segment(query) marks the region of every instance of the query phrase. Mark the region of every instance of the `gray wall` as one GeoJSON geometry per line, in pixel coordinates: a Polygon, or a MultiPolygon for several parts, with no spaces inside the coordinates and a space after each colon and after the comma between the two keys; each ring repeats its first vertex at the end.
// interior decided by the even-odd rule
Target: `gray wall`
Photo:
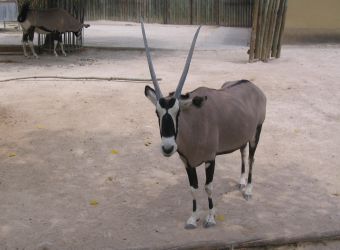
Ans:
{"type": "Polygon", "coordinates": [[[0,21],[16,21],[17,19],[18,14],[17,7],[16,3],[12,2],[0,2],[0,21]]]}

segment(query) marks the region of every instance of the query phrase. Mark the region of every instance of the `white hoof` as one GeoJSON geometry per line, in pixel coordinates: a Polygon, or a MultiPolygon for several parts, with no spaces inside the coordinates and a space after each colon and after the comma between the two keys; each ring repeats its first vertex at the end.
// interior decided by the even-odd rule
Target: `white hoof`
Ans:
{"type": "Polygon", "coordinates": [[[33,54],[33,55],[35,59],[39,59],[39,56],[37,54],[33,54]]]}
{"type": "Polygon", "coordinates": [[[63,53],[63,54],[66,58],[67,54],[64,52],[63,53]]]}
{"type": "Polygon", "coordinates": [[[246,175],[244,174],[242,174],[240,178],[239,186],[240,190],[244,189],[246,185],[246,175]]]}
{"type": "Polygon", "coordinates": [[[54,53],[55,57],[58,57],[58,54],[56,52],[54,53]]]}
{"type": "Polygon", "coordinates": [[[216,225],[215,216],[214,214],[209,213],[206,218],[204,225],[205,229],[206,228],[212,227],[216,225]]]}
{"type": "Polygon", "coordinates": [[[244,197],[247,201],[251,199],[252,197],[252,184],[248,184],[246,187],[243,195],[244,197]]]}
{"type": "Polygon", "coordinates": [[[185,227],[185,229],[193,229],[197,228],[197,224],[198,218],[197,220],[196,216],[191,216],[187,221],[185,227]]]}

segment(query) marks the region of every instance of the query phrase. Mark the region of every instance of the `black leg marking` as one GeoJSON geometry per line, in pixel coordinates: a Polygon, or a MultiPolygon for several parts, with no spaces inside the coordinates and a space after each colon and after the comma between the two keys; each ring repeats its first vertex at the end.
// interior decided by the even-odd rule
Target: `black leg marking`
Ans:
{"type": "Polygon", "coordinates": [[[206,181],[205,185],[206,185],[205,189],[208,195],[209,209],[212,209],[213,207],[213,202],[211,197],[212,195],[212,191],[211,186],[206,186],[212,183],[214,174],[215,166],[215,161],[216,160],[205,163],[210,165],[205,169],[206,175],[206,181]]]}
{"type": "Polygon", "coordinates": [[[214,174],[215,166],[215,160],[208,162],[206,162],[206,170],[205,168],[206,174],[206,179],[205,190],[208,196],[209,212],[206,218],[203,226],[207,228],[216,225],[216,222],[214,218],[215,216],[214,207],[212,197],[212,190],[213,192],[212,183],[214,174]]]}
{"type": "Polygon", "coordinates": [[[213,209],[213,205],[212,198],[208,198],[209,205],[209,209],[213,209]]]}
{"type": "Polygon", "coordinates": [[[245,145],[240,148],[241,156],[242,163],[241,166],[241,175],[245,173],[245,160],[244,162],[245,155],[245,151],[246,145],[245,145]]]}
{"type": "MultiPolygon", "coordinates": [[[[188,166],[187,165],[186,169],[189,180],[190,185],[194,190],[198,189],[198,183],[196,169],[192,167],[188,166]]],[[[193,212],[196,212],[197,208],[197,204],[194,195],[193,196],[193,212]]]]}
{"type": "Polygon", "coordinates": [[[262,124],[260,125],[258,125],[255,137],[255,141],[254,145],[251,145],[251,143],[249,143],[249,170],[248,179],[248,183],[249,185],[252,181],[252,169],[254,161],[254,155],[259,141],[262,128],[262,124]]]}
{"type": "Polygon", "coordinates": [[[214,160],[206,163],[210,164],[208,168],[205,169],[206,175],[206,182],[205,184],[207,185],[213,181],[214,172],[215,168],[215,162],[214,160]]]}
{"type": "Polygon", "coordinates": [[[28,42],[28,38],[29,34],[27,33],[23,33],[23,36],[22,41],[24,42],[28,42]]]}
{"type": "Polygon", "coordinates": [[[206,175],[206,184],[205,182],[206,187],[205,188],[206,192],[208,195],[209,209],[211,209],[213,208],[212,193],[212,188],[211,184],[210,186],[207,186],[213,182],[214,171],[215,169],[215,161],[216,160],[205,163],[210,165],[205,169],[206,175]]]}
{"type": "Polygon", "coordinates": [[[34,32],[35,28],[33,26],[31,27],[27,30],[27,35],[28,33],[29,40],[33,42],[34,36],[34,32]]]}
{"type": "Polygon", "coordinates": [[[62,40],[62,34],[59,32],[57,32],[58,36],[58,42],[60,42],[61,44],[62,40]]]}
{"type": "Polygon", "coordinates": [[[196,200],[193,200],[193,212],[196,212],[197,208],[197,204],[196,200]]]}
{"type": "Polygon", "coordinates": [[[252,196],[252,171],[254,160],[254,156],[259,140],[262,127],[262,123],[261,125],[258,125],[256,132],[255,139],[253,142],[249,142],[249,170],[247,186],[243,195],[246,200],[249,200],[252,196]]]}
{"type": "Polygon", "coordinates": [[[196,169],[192,167],[188,166],[187,165],[186,169],[189,180],[190,186],[196,189],[198,188],[198,183],[196,169]]]}
{"type": "Polygon", "coordinates": [[[241,173],[239,185],[239,189],[241,190],[245,187],[246,183],[245,174],[245,166],[246,150],[246,144],[240,148],[241,156],[241,173]]]}
{"type": "Polygon", "coordinates": [[[198,219],[196,212],[197,210],[197,206],[195,193],[198,188],[198,183],[196,169],[192,167],[187,164],[186,169],[189,181],[191,187],[191,191],[193,202],[192,201],[193,207],[193,212],[191,216],[187,221],[185,227],[187,229],[193,229],[197,227],[197,223],[198,219]]]}

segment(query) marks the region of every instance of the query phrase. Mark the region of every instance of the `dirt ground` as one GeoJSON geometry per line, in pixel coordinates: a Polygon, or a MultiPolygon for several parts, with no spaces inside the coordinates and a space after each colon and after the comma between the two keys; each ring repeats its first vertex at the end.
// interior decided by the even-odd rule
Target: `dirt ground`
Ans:
{"type": "MultiPolygon", "coordinates": [[[[282,58],[268,63],[247,63],[247,47],[196,50],[184,91],[188,91],[200,86],[218,88],[227,80],[250,79],[268,95],[267,115],[256,156],[253,178],[254,186],[253,200],[246,202],[236,187],[240,173],[240,156],[239,152],[218,157],[214,182],[214,196],[217,212],[217,226],[208,230],[202,227],[208,204],[204,190],[204,166],[198,169],[200,189],[198,200],[201,220],[196,230],[184,230],[184,223],[190,215],[192,202],[185,170],[177,155],[170,158],[163,158],[159,148],[160,141],[157,119],[154,108],[144,96],[144,83],[128,82],[39,80],[0,83],[0,249],[97,249],[166,248],[200,244],[202,242],[221,242],[227,244],[257,239],[270,239],[336,231],[340,231],[340,70],[340,46],[336,45],[284,47],[282,58]]],[[[65,76],[84,76],[150,78],[144,51],[117,51],[98,49],[86,49],[81,52],[57,58],[46,53],[38,60],[9,55],[0,57],[0,80],[15,77],[42,75],[65,76]]],[[[152,53],[157,74],[162,80],[161,87],[165,93],[175,89],[187,54],[186,50],[157,50],[152,53]]],[[[337,249],[338,244],[329,244],[327,249],[337,249]]],[[[304,246],[296,249],[313,249],[304,246]]]]}

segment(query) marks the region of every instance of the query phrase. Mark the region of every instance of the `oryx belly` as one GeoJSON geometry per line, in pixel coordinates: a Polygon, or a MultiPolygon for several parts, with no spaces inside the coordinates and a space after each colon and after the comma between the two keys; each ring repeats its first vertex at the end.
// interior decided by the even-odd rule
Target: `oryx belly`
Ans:
{"type": "Polygon", "coordinates": [[[39,34],[47,34],[52,33],[43,29],[39,28],[36,27],[35,29],[35,33],[36,32],[39,34]]]}

